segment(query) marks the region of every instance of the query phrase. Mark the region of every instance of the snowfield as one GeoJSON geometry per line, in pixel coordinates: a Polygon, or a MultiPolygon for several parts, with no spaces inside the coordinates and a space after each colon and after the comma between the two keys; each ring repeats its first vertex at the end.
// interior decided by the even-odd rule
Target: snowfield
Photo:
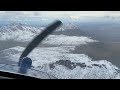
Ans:
{"type": "Polygon", "coordinates": [[[105,60],[101,60],[98,62],[94,61],[90,61],[89,64],[90,65],[86,65],[88,64],[88,60],[87,62],[83,62],[85,63],[83,64],[87,66],[83,68],[83,67],[78,66],[72,70],[67,68],[64,66],[60,65],[56,65],[54,69],[48,69],[48,70],[47,72],[56,77],[62,79],[112,79],[119,78],[120,80],[119,74],[120,76],[120,72],[118,68],[105,60]],[[95,64],[97,66],[92,66],[95,64]]]}
{"type": "Polygon", "coordinates": [[[53,45],[66,46],[75,46],[88,43],[91,42],[97,42],[97,41],[92,39],[88,37],[81,36],[77,37],[79,36],[73,36],[59,35],[51,35],[47,37],[46,40],[43,41],[43,44],[53,45]]]}
{"type": "MultiPolygon", "coordinates": [[[[92,59],[86,55],[84,54],[75,54],[69,53],[69,49],[68,48],[66,49],[67,45],[66,47],[64,47],[60,46],[62,47],[58,47],[42,48],[37,48],[33,51],[27,56],[30,57],[33,61],[33,65],[34,69],[45,72],[59,79],[119,79],[120,73],[120,72],[119,68],[114,65],[106,60],[92,61],[92,59]],[[66,63],[55,63],[60,61],[61,60],[65,61],[68,60],[73,63],[74,63],[75,67],[71,69],[64,65],[66,63]],[[50,67],[50,65],[52,65],[55,67],[50,67]]],[[[20,54],[21,54],[24,49],[24,47],[20,47],[19,46],[15,47],[1,51],[0,54],[0,55],[2,54],[7,57],[11,60],[18,62],[20,54]]],[[[74,49],[74,47],[69,47],[70,49],[74,49]]],[[[4,69],[3,67],[2,70],[4,69]]],[[[10,67],[9,69],[11,70],[10,67]]],[[[67,63],[66,64],[67,66],[67,63]]],[[[71,65],[72,67],[72,64],[71,65]]]]}
{"type": "MultiPolygon", "coordinates": [[[[29,26],[19,23],[14,23],[10,24],[6,25],[8,26],[4,26],[0,28],[0,40],[11,40],[15,41],[24,42],[28,41],[28,42],[30,41],[36,36],[40,33],[42,33],[40,32],[44,29],[42,27],[40,28],[33,27],[29,26]]],[[[80,37],[76,36],[72,36],[60,35],[50,35],[44,40],[43,44],[54,45],[61,45],[59,46],[64,45],[69,45],[67,46],[71,45],[69,46],[73,45],[73,46],[82,44],[86,44],[88,42],[94,42],[97,40],[94,40],[89,37],[79,36],[80,37]]],[[[71,25],[67,26],[68,27],[71,25]]]]}
{"type": "Polygon", "coordinates": [[[42,28],[38,28],[29,26],[19,23],[12,23],[10,24],[9,24],[0,28],[0,40],[10,40],[23,41],[23,40],[26,41],[32,40],[32,39],[35,35],[40,33],[43,29],[42,28]]]}
{"type": "Polygon", "coordinates": [[[56,30],[58,31],[63,31],[68,30],[77,29],[79,28],[75,25],[70,23],[68,24],[64,24],[60,27],[56,30]]]}
{"type": "MultiPolygon", "coordinates": [[[[27,73],[25,75],[27,75],[27,76],[36,77],[36,78],[40,78],[40,79],[56,79],[57,78],[43,71],[41,71],[39,70],[39,71],[38,70],[32,69],[31,70],[29,69],[27,70],[27,73]]],[[[21,73],[18,73],[20,68],[17,65],[7,65],[7,64],[0,64],[0,71],[3,71],[3,72],[10,72],[11,73],[21,74],[22,75],[21,73]]],[[[24,75],[24,74],[23,75],[24,75]]]]}
{"type": "MultiPolygon", "coordinates": [[[[41,44],[52,45],[52,47],[37,47],[27,56],[31,58],[33,62],[32,65],[34,70],[31,71],[31,70],[28,71],[28,75],[30,75],[45,79],[48,78],[55,78],[53,77],[60,79],[120,79],[120,69],[111,63],[106,60],[92,61],[92,59],[86,55],[84,54],[77,54],[71,53],[71,50],[74,50],[76,46],[84,44],[92,43],[93,42],[97,42],[97,41],[90,38],[90,37],[79,36],[75,36],[57,35],[49,35],[41,44]]],[[[40,29],[33,27],[28,26],[19,24],[14,24],[13,22],[13,24],[6,26],[0,28],[0,40],[11,40],[23,42],[30,41],[32,40],[34,36],[38,35],[41,31],[43,29],[40,29]]],[[[0,60],[7,60],[12,61],[18,63],[19,59],[20,56],[25,48],[26,47],[17,46],[15,47],[14,47],[6,49],[0,51],[0,60]]],[[[13,72],[18,72],[19,67],[12,65],[10,65],[0,64],[0,70],[3,70],[13,72]]],[[[68,28],[71,29],[71,28],[72,27],[68,28]]]]}

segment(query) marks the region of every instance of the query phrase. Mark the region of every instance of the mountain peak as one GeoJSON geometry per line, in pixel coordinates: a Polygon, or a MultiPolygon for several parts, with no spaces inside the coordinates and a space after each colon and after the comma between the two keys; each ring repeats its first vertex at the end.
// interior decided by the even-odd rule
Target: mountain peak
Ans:
{"type": "Polygon", "coordinates": [[[11,23],[10,23],[7,25],[0,27],[0,36],[1,40],[13,39],[17,39],[24,38],[24,41],[26,37],[28,40],[28,37],[32,37],[41,32],[41,29],[39,28],[34,27],[30,26],[29,26],[25,24],[13,22],[11,23]]]}

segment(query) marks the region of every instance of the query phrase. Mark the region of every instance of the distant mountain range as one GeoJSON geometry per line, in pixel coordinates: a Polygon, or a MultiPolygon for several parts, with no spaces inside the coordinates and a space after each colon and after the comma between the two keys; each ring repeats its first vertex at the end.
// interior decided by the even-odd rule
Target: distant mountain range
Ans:
{"type": "MultiPolygon", "coordinates": [[[[41,27],[39,28],[31,26],[25,25],[27,24],[15,23],[11,23],[5,26],[0,27],[0,40],[11,40],[23,42],[32,40],[34,37],[40,33],[41,33],[41,31],[46,27],[41,27]]],[[[78,28],[76,25],[69,23],[67,24],[65,24],[59,28],[57,28],[57,30],[52,34],[54,35],[51,35],[45,40],[49,42],[55,42],[53,41],[60,43],[64,42],[64,43],[68,43],[68,42],[73,41],[70,43],[75,43],[74,40],[77,41],[75,40],[79,41],[79,37],[75,36],[67,36],[70,35],[74,35],[75,32],[75,35],[78,31],[79,32],[78,30],[77,32],[78,28]],[[65,42],[65,41],[69,41],[67,42],[65,42]],[[57,35],[58,34],[60,35],[57,35]]],[[[81,36],[81,37],[86,38],[86,37],[81,36]]]]}
{"type": "Polygon", "coordinates": [[[2,26],[0,29],[0,40],[19,40],[17,41],[21,40],[25,40],[23,41],[28,40],[29,40],[35,36],[35,35],[40,33],[42,29],[43,28],[38,28],[34,27],[19,23],[11,23],[5,26],[2,26]]]}

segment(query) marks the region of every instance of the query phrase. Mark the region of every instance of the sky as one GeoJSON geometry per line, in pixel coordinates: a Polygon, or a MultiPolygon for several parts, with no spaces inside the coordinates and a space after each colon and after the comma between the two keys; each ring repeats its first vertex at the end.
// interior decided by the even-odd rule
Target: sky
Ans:
{"type": "Polygon", "coordinates": [[[70,16],[74,16],[78,17],[83,16],[104,16],[108,15],[113,16],[120,16],[120,11],[0,11],[0,16],[7,16],[5,15],[10,16],[14,16],[12,15],[16,16],[20,16],[35,17],[40,17],[41,15],[50,16],[58,16],[56,15],[61,16],[66,15],[70,16]]]}
{"type": "Polygon", "coordinates": [[[50,19],[58,19],[62,17],[63,19],[63,15],[65,18],[75,19],[78,19],[83,17],[86,16],[100,17],[103,16],[120,16],[120,11],[0,11],[0,20],[3,21],[39,21],[43,19],[44,21],[47,20],[46,17],[50,19]]]}

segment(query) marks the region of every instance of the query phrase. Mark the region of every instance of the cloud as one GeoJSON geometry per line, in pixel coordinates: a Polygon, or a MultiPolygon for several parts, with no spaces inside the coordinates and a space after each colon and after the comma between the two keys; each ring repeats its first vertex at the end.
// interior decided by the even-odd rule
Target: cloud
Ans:
{"type": "Polygon", "coordinates": [[[74,18],[78,18],[84,16],[97,16],[95,17],[100,16],[120,16],[120,11],[0,11],[0,17],[63,17],[64,16],[74,18]]]}
{"type": "Polygon", "coordinates": [[[0,11],[0,14],[4,14],[6,12],[4,11],[0,11]]]}
{"type": "Polygon", "coordinates": [[[16,15],[20,16],[21,15],[26,16],[24,15],[32,16],[36,16],[45,15],[46,17],[46,15],[50,16],[55,15],[53,16],[58,15],[76,15],[80,16],[85,15],[98,15],[103,14],[106,12],[92,11],[0,11],[0,14],[5,15],[16,15]]]}

